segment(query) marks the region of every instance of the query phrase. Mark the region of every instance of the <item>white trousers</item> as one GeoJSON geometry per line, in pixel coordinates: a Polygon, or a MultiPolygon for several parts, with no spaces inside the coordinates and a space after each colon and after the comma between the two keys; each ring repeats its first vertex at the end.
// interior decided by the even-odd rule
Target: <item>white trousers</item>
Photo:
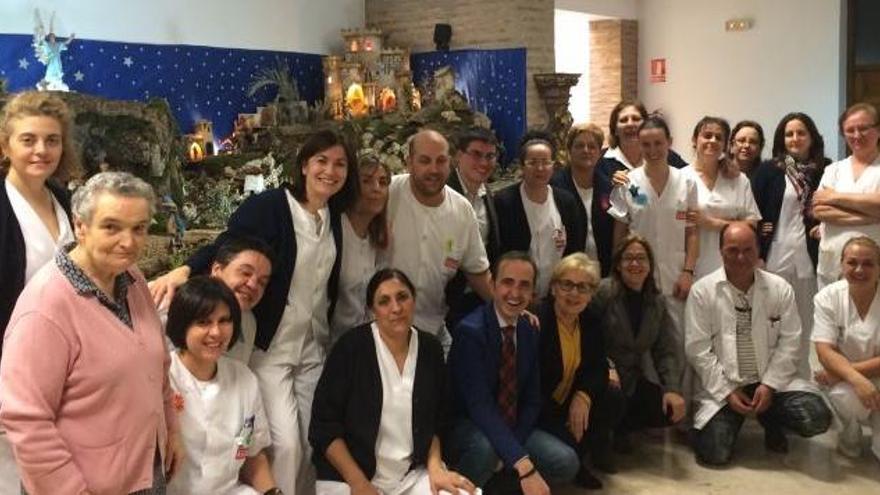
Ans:
{"type": "MultiPolygon", "coordinates": [[[[869,410],[862,404],[851,385],[846,382],[840,382],[825,392],[841,424],[841,432],[853,426],[853,423],[870,425],[872,432],[872,442],[871,447],[875,456],[880,460],[880,412],[869,410]]],[[[880,379],[873,379],[874,384],[880,386],[880,379]]]]}
{"type": "Polygon", "coordinates": [[[0,495],[13,494],[17,494],[21,492],[20,478],[16,462],[13,453],[12,446],[9,442],[4,430],[0,427],[0,495]]]}
{"type": "Polygon", "coordinates": [[[311,460],[311,450],[308,439],[312,403],[316,386],[322,372],[324,360],[323,351],[311,338],[305,345],[300,364],[285,363],[283,358],[273,355],[272,351],[265,352],[255,348],[250,364],[258,380],[270,428],[272,443],[272,470],[277,485],[285,494],[311,495],[315,493],[315,472],[311,460]]]}
{"type": "Polygon", "coordinates": [[[812,370],[821,370],[811,337],[813,324],[814,310],[813,299],[817,292],[817,278],[799,278],[792,270],[776,273],[786,280],[792,287],[801,324],[801,343],[798,364],[798,377],[808,381],[812,381],[812,370]]]}
{"type": "MultiPolygon", "coordinates": [[[[426,469],[414,469],[408,473],[404,479],[396,489],[388,491],[379,491],[384,495],[431,495],[430,481],[426,469]]],[[[351,491],[348,485],[344,482],[328,481],[317,481],[316,487],[317,495],[350,495],[351,491]]],[[[448,492],[442,489],[439,493],[442,495],[452,495],[448,492]]],[[[477,488],[474,495],[482,495],[481,489],[477,488]]],[[[467,493],[460,490],[458,495],[464,495],[467,493]]]]}

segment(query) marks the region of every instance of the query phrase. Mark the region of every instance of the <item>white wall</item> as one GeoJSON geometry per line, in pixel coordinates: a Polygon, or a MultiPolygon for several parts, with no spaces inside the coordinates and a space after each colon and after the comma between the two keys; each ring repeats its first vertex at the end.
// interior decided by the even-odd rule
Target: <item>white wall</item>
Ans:
{"type": "Polygon", "coordinates": [[[555,72],[581,74],[578,84],[570,89],[571,97],[569,104],[569,110],[575,123],[586,122],[590,120],[590,52],[589,48],[590,40],[589,23],[591,18],[590,14],[565,10],[556,9],[554,17],[555,55],[555,72]]]}
{"type": "Polygon", "coordinates": [[[39,6],[47,22],[52,10],[56,11],[56,31],[60,37],[74,32],[81,38],[98,40],[166,44],[185,44],[326,54],[343,48],[339,29],[363,26],[365,17],[363,0],[121,0],[114,2],[106,0],[1,0],[0,5],[0,33],[33,33],[33,9],[39,6]]]}
{"type": "Polygon", "coordinates": [[[555,0],[555,8],[572,11],[589,13],[598,16],[610,17],[628,19],[636,19],[638,16],[638,0],[555,0]]]}
{"type": "Polygon", "coordinates": [[[649,109],[662,108],[668,117],[677,149],[690,159],[690,139],[693,125],[705,114],[724,116],[733,124],[739,120],[748,118],[760,122],[768,136],[763,156],[769,156],[772,145],[772,135],[780,118],[789,111],[803,111],[814,119],[825,140],[827,157],[840,157],[840,139],[835,122],[845,103],[845,9],[841,0],[639,0],[639,95],[649,109]],[[650,84],[650,60],[654,58],[667,58],[667,83],[650,84]],[[754,23],[752,29],[744,32],[725,32],[725,19],[750,17],[754,23]]]}

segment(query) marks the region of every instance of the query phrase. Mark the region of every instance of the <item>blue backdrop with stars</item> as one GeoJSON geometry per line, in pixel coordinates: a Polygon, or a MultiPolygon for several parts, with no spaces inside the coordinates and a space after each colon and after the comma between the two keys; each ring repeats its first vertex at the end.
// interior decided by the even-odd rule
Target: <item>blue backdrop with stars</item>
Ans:
{"type": "Polygon", "coordinates": [[[456,76],[456,89],[464,95],[473,108],[488,115],[492,122],[493,128],[505,148],[504,163],[509,163],[515,153],[518,141],[526,127],[526,48],[494,50],[462,50],[413,54],[410,59],[414,78],[417,85],[431,77],[436,69],[449,65],[454,69],[456,76]]]}
{"type": "MultiPolygon", "coordinates": [[[[215,137],[220,140],[231,132],[238,113],[252,113],[275,97],[275,89],[263,88],[252,97],[246,95],[252,75],[265,68],[275,67],[278,60],[287,63],[297,81],[301,96],[311,104],[323,97],[323,73],[320,55],[288,52],[219,48],[185,45],[161,45],[84,40],[76,39],[62,55],[65,83],[74,91],[115,99],[145,101],[155,97],[167,98],[183,132],[191,132],[195,121],[202,118],[212,120],[215,137]]],[[[455,70],[457,88],[475,109],[488,115],[507,152],[505,162],[509,160],[526,125],[526,49],[464,50],[412,54],[411,64],[416,84],[429,78],[436,69],[449,65],[455,70]]],[[[0,34],[0,77],[8,80],[8,90],[15,91],[32,88],[44,77],[45,67],[35,58],[31,35],[0,34]]]]}
{"type": "MultiPolygon", "coordinates": [[[[191,132],[195,121],[202,118],[213,121],[214,137],[219,140],[231,133],[238,113],[255,113],[258,108],[275,97],[275,89],[263,88],[250,98],[246,95],[252,75],[264,68],[276,67],[278,60],[286,62],[297,81],[301,96],[311,104],[323,97],[323,73],[320,55],[285,52],[205,47],[186,45],[158,45],[97,41],[76,39],[62,55],[65,83],[74,91],[115,99],[145,101],[155,97],[166,98],[184,133],[191,132]]],[[[35,58],[31,35],[0,34],[0,77],[7,79],[10,91],[34,88],[45,73],[45,67],[35,58]]]]}

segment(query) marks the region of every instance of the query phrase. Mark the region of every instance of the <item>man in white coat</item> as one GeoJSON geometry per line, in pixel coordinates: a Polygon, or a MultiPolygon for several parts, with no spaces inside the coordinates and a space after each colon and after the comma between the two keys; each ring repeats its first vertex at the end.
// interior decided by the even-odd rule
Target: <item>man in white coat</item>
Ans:
{"type": "Polygon", "coordinates": [[[788,428],[805,438],[825,432],[831,423],[831,413],[816,389],[809,383],[796,377],[801,328],[792,288],[784,279],[758,268],[757,233],[747,222],[734,222],[721,229],[720,244],[723,267],[695,282],[686,305],[685,320],[685,352],[699,379],[695,396],[694,447],[698,462],[709,465],[729,464],[738,433],[746,416],[755,416],[765,429],[765,445],[770,451],[787,452],[788,446],[783,429],[788,428]]]}

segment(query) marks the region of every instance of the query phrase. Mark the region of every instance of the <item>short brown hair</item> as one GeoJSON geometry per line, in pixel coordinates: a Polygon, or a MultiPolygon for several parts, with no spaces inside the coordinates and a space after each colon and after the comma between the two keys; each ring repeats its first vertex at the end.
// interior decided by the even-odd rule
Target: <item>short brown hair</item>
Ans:
{"type": "MultiPolygon", "coordinates": [[[[59,164],[52,177],[64,182],[81,176],[82,171],[78,154],[72,135],[72,114],[67,104],[58,96],[49,92],[25,91],[15,95],[6,103],[0,116],[0,143],[8,144],[12,134],[11,125],[14,120],[27,117],[49,117],[54,119],[60,124],[62,132],[62,153],[59,164]]],[[[0,169],[4,170],[9,166],[5,158],[0,165],[0,169]]]]}
{"type": "Polygon", "coordinates": [[[575,139],[582,134],[587,134],[587,136],[597,143],[599,148],[602,148],[604,144],[604,134],[602,130],[598,125],[591,123],[580,123],[572,125],[567,135],[565,143],[566,151],[570,151],[575,139]]]}

